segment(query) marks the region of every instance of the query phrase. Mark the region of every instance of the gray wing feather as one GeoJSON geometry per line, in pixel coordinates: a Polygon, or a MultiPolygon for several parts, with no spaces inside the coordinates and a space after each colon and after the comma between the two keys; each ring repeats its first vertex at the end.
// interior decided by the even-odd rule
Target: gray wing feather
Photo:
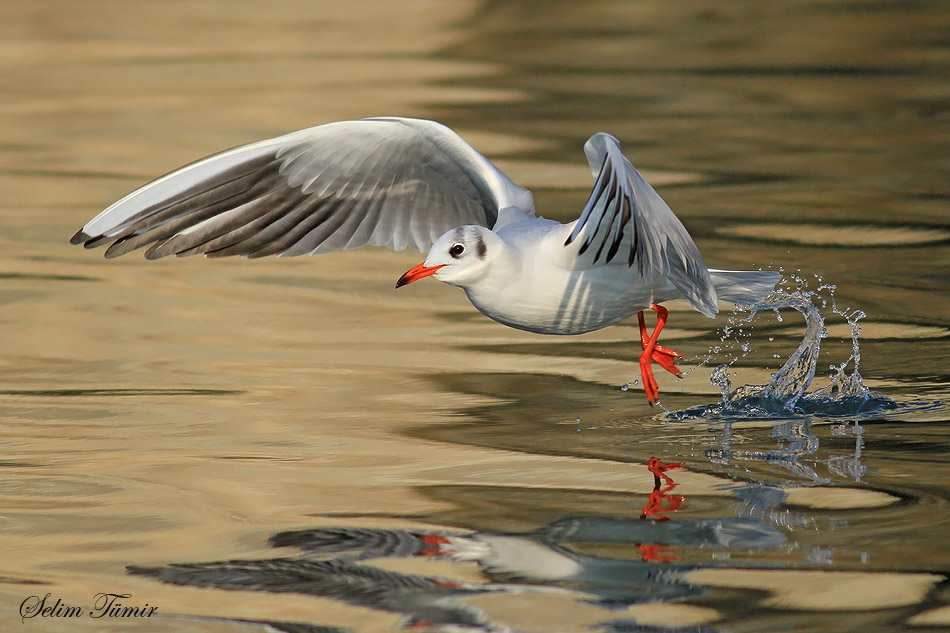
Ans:
{"type": "Polygon", "coordinates": [[[717,313],[717,296],[704,261],[697,247],[682,224],[652,187],[621,152],[619,141],[609,134],[599,133],[590,138],[584,147],[595,181],[593,191],[578,220],[572,226],[563,244],[576,255],[575,267],[588,268],[615,263],[635,267],[642,278],[657,275],[668,278],[694,308],[710,317],[717,313]]]}
{"type": "Polygon", "coordinates": [[[493,227],[501,209],[513,207],[533,215],[530,193],[518,186],[450,129],[432,121],[398,118],[377,118],[328,124],[229,150],[176,170],[119,200],[86,224],[70,241],[92,247],[111,242],[105,256],[114,257],[148,245],[147,258],[190,255],[260,257],[273,254],[287,256],[354,248],[368,243],[400,250],[410,247],[424,253],[443,232],[466,223],[493,227]]]}

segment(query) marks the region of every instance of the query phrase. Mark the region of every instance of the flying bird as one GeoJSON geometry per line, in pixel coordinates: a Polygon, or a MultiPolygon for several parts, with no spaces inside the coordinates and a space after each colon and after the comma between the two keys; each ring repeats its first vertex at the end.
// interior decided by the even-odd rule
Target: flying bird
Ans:
{"type": "Polygon", "coordinates": [[[428,276],[463,289],[477,310],[504,325],[536,333],[563,335],[588,333],[638,314],[642,352],[639,359],[644,388],[651,406],[659,397],[652,361],[679,377],[675,361],[680,355],[656,342],[669,316],[661,302],[681,298],[706,317],[716,317],[718,299],[748,306],[764,297],[780,279],[779,272],[709,270],[694,242],[677,217],[621,151],[619,140],[606,133],[593,134],[584,147],[595,185],[578,219],[566,224],[536,216],[531,191],[521,187],[448,127],[432,121],[393,116],[325,124],[231,149],[186,165],[128,194],[88,222],[70,241],[90,248],[109,243],[105,256],[110,259],[147,245],[146,259],[202,254],[208,257],[318,254],[370,244],[429,253],[424,261],[398,278],[397,288],[428,276]],[[651,309],[657,313],[656,328],[648,332],[643,311],[651,309]]]}

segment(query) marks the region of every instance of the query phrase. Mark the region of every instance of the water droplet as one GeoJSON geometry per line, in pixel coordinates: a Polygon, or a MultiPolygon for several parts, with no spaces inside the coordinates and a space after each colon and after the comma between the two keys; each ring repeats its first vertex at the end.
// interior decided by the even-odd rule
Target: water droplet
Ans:
{"type": "Polygon", "coordinates": [[[576,420],[577,423],[580,423],[581,422],[581,418],[579,417],[577,417],[576,420]]]}
{"type": "Polygon", "coordinates": [[[625,384],[621,385],[621,390],[625,392],[629,390],[630,387],[628,383],[623,383],[625,384]]]}
{"type": "Polygon", "coordinates": [[[770,342],[774,341],[775,336],[769,336],[768,339],[769,343],[770,342]]]}

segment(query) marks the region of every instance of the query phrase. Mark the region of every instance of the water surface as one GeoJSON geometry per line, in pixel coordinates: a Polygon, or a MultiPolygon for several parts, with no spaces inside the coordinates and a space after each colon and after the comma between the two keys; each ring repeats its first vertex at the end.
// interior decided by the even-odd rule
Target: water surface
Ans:
{"type": "MultiPolygon", "coordinates": [[[[0,6],[0,114],[5,122],[0,140],[0,302],[3,308],[0,485],[0,620],[10,631],[246,631],[269,624],[283,630],[678,631],[925,631],[950,626],[948,507],[950,308],[947,212],[948,13],[940,3],[378,2],[374,3],[15,1],[0,6]],[[594,131],[610,131],[683,220],[710,265],[723,268],[770,267],[834,285],[836,306],[863,311],[860,341],[862,383],[896,404],[867,414],[671,416],[645,402],[638,379],[635,321],[579,337],[548,338],[510,330],[483,318],[456,289],[422,282],[395,293],[392,283],[421,256],[374,249],[287,260],[111,260],[68,245],[69,236],[100,209],[156,175],[222,148],[329,121],[382,114],[435,118],[455,128],[535,195],[540,214],[563,220],[575,218],[591,187],[581,145],[594,131]],[[158,606],[154,617],[91,619],[95,594],[132,594],[126,604],[158,606]],[[87,611],[79,618],[20,618],[21,603],[46,594],[87,611]],[[646,465],[653,456],[683,466],[656,480],[646,465]]],[[[741,337],[673,302],[664,343],[686,356],[682,382],[658,371],[663,406],[670,412],[706,410],[722,398],[709,376],[716,364],[729,362],[731,386],[766,384],[806,335],[799,312],[763,313],[741,337]]],[[[852,354],[851,328],[828,307],[813,391],[852,354]]]]}

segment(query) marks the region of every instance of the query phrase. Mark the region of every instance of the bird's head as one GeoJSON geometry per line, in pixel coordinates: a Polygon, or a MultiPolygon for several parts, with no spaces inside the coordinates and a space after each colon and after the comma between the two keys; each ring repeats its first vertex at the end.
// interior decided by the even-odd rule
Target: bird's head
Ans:
{"type": "Polygon", "coordinates": [[[478,225],[467,225],[450,230],[437,239],[432,246],[424,262],[411,269],[401,276],[395,285],[398,288],[424,277],[431,276],[440,281],[465,288],[483,278],[487,272],[491,261],[499,255],[503,244],[502,240],[489,229],[478,225]]]}

